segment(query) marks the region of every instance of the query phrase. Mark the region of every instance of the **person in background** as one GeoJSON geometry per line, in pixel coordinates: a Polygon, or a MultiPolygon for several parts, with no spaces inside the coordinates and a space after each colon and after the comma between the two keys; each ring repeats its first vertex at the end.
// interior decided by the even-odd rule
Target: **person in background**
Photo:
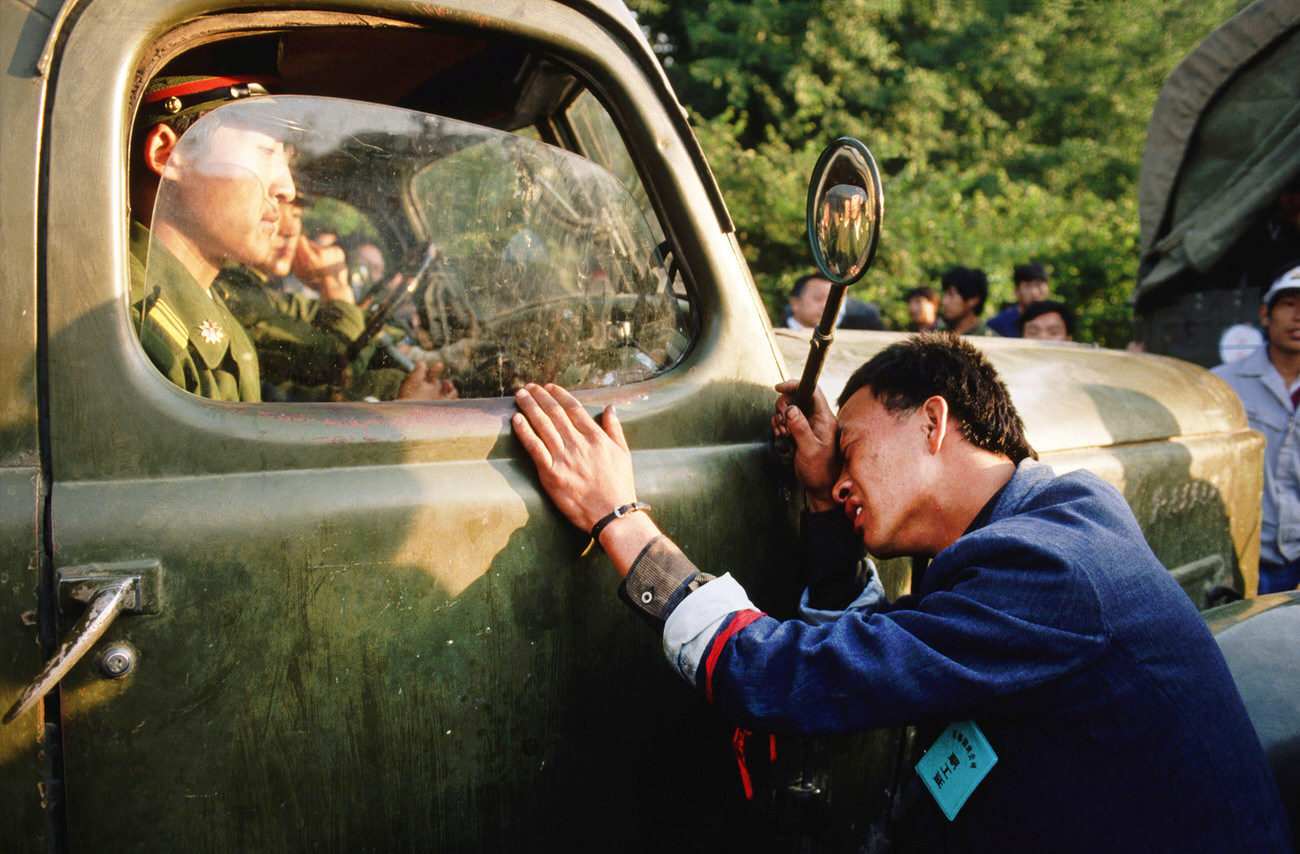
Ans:
{"type": "Polygon", "coordinates": [[[1213,373],[1226,381],[1242,400],[1250,427],[1263,433],[1266,439],[1260,549],[1259,593],[1293,589],[1300,585],[1300,421],[1297,417],[1297,406],[1300,402],[1300,262],[1277,278],[1263,295],[1259,318],[1265,331],[1266,343],[1246,356],[1213,369],[1213,373]]]}
{"type": "Polygon", "coordinates": [[[353,261],[350,282],[355,298],[359,300],[371,295],[374,290],[386,281],[386,261],[382,250],[374,243],[367,242],[359,244],[353,254],[353,261]]]}
{"type": "Polygon", "coordinates": [[[1072,312],[1063,303],[1049,300],[1035,302],[1024,308],[1017,319],[1016,325],[1018,336],[1026,339],[1065,342],[1073,341],[1075,326],[1075,320],[1072,312]]]}
{"type": "MultiPolygon", "coordinates": [[[[816,273],[811,273],[799,277],[791,288],[788,305],[784,313],[784,326],[793,329],[813,329],[819,323],[833,284],[816,273]]],[[[876,305],[846,296],[842,304],[840,314],[836,324],[837,328],[880,330],[887,329],[876,305]]]]}
{"type": "Polygon", "coordinates": [[[939,297],[933,288],[923,285],[908,290],[903,297],[907,305],[909,318],[908,331],[915,332],[931,331],[936,327],[938,320],[939,297]]]}
{"type": "Polygon", "coordinates": [[[1049,276],[1043,265],[1036,263],[1015,266],[1013,273],[1015,304],[1004,309],[988,321],[987,326],[1003,337],[1020,337],[1018,320],[1026,308],[1033,303],[1047,300],[1050,294],[1049,285],[1049,276]]]}
{"type": "Polygon", "coordinates": [[[958,266],[946,271],[941,280],[942,296],[940,306],[943,319],[942,329],[960,334],[987,337],[997,335],[980,320],[988,292],[988,278],[982,270],[958,266]]]}

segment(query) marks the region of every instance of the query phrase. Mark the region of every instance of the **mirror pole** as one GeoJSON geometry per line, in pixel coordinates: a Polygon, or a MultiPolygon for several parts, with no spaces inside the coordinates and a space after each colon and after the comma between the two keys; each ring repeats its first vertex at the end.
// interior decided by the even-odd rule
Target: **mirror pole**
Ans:
{"type": "Polygon", "coordinates": [[[811,403],[829,347],[833,340],[835,325],[846,290],[847,285],[832,285],[822,317],[814,329],[810,343],[810,351],[801,376],[799,386],[794,399],[794,405],[806,414],[811,414],[811,403]]]}

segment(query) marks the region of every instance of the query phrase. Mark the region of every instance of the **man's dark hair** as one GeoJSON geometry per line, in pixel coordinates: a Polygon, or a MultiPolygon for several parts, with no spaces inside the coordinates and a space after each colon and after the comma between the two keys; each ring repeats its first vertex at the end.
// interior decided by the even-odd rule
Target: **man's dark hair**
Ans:
{"type": "Polygon", "coordinates": [[[857,392],[865,388],[891,413],[905,413],[918,409],[930,396],[939,395],[947,401],[950,414],[965,438],[979,448],[1008,457],[1014,463],[1038,456],[1026,439],[1023,423],[1011,400],[1007,388],[982,353],[962,337],[950,332],[926,332],[915,334],[883,350],[855,371],[847,382],[838,400],[840,408],[857,392]]]}
{"type": "Polygon", "coordinates": [[[963,299],[968,300],[975,298],[979,300],[974,312],[976,316],[981,315],[984,309],[984,304],[988,294],[988,280],[986,275],[982,270],[969,268],[962,266],[957,266],[947,271],[941,279],[941,285],[944,290],[951,288],[956,289],[963,299]]]}
{"type": "Polygon", "coordinates": [[[1015,285],[1029,281],[1049,281],[1049,276],[1044,266],[1038,263],[1027,264],[1015,266],[1013,270],[1013,281],[1015,285]]]}
{"type": "Polygon", "coordinates": [[[808,282],[814,279],[823,279],[824,277],[818,272],[814,272],[803,275],[796,279],[790,290],[789,297],[792,299],[800,297],[808,282]]]}
{"type": "Polygon", "coordinates": [[[933,303],[938,303],[938,294],[929,286],[922,285],[908,290],[903,294],[903,302],[909,302],[914,298],[921,297],[933,303]]]}
{"type": "Polygon", "coordinates": [[[1023,335],[1025,324],[1045,314],[1057,313],[1063,320],[1068,335],[1073,338],[1075,331],[1075,318],[1069,308],[1059,301],[1045,300],[1031,304],[1022,311],[1016,322],[1018,331],[1023,335]]]}

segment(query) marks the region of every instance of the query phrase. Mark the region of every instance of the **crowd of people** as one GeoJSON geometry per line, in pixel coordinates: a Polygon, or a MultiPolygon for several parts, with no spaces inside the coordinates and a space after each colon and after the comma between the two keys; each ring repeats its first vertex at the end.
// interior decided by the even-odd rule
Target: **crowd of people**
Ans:
{"type": "Polygon", "coordinates": [[[628,443],[612,406],[597,421],[563,387],[529,385],[517,393],[513,428],[558,509],[608,555],[625,602],[658,628],[667,662],[710,704],[745,730],[814,736],[913,723],[925,754],[862,851],[1289,851],[1291,838],[1274,779],[1221,653],[1195,606],[1151,551],[1120,492],[1087,471],[1058,476],[1038,460],[1005,386],[987,359],[964,336],[924,332],[896,341],[857,370],[843,388],[836,416],[819,390],[805,413],[792,403],[798,381],[779,384],[772,432],[795,443],[794,471],[805,493],[800,571],[806,583],[796,619],[778,620],[757,607],[726,565],[725,555],[698,556],[698,565],[661,530],[637,495],[628,443]],[[912,592],[889,602],[869,556],[913,556],[912,592]]]}
{"type": "MultiPolygon", "coordinates": [[[[928,285],[915,286],[903,294],[909,318],[906,330],[913,332],[949,330],[964,335],[1009,337],[1053,341],[1074,341],[1075,318],[1072,310],[1062,302],[1050,299],[1050,275],[1042,264],[1030,263],[1014,267],[1014,299],[986,322],[982,319],[989,294],[989,280],[984,270],[955,265],[942,275],[938,290],[928,285]]],[[[816,273],[808,273],[797,279],[792,287],[782,320],[784,327],[797,329],[812,328],[819,321],[831,289],[831,283],[816,273]]],[[[849,297],[844,300],[836,327],[848,329],[888,329],[876,305],[849,297]]]]}
{"type": "MultiPolygon", "coordinates": [[[[178,386],[211,399],[244,401],[369,399],[434,400],[456,398],[456,386],[440,377],[441,364],[374,361],[366,316],[349,279],[346,254],[328,236],[303,234],[303,208],[312,202],[298,191],[279,129],[246,116],[186,133],[197,120],[219,105],[260,93],[260,84],[253,78],[161,77],[149,87],[135,144],[139,161],[133,173],[132,306],[142,345],[159,369],[178,386]],[[146,281],[146,255],[153,269],[146,281]],[[157,192],[165,180],[169,193],[157,192]]],[[[1291,589],[1300,584],[1300,451],[1296,415],[1300,397],[1300,264],[1290,263],[1266,290],[1259,312],[1266,342],[1254,352],[1215,370],[1241,396],[1251,425],[1267,439],[1261,544],[1260,591],[1291,589]]],[[[1013,268],[1014,300],[987,321],[983,319],[990,284],[983,270],[955,265],[941,276],[938,290],[925,284],[905,291],[910,331],[948,330],[966,336],[999,336],[1054,341],[1073,341],[1075,317],[1067,306],[1050,298],[1050,276],[1043,264],[1027,263],[1013,268]]],[[[815,273],[794,282],[784,323],[791,328],[810,328],[820,321],[832,284],[815,273]]],[[[841,303],[840,328],[886,329],[877,306],[849,298],[841,303]]],[[[375,246],[354,247],[356,256],[381,279],[384,258],[375,246]]]]}
{"type": "MultiPolygon", "coordinates": [[[[1241,397],[1250,426],[1266,436],[1261,534],[1259,593],[1290,590],[1300,586],[1300,265],[1300,239],[1289,244],[1297,257],[1268,272],[1262,272],[1257,258],[1247,273],[1263,292],[1259,313],[1264,342],[1235,360],[1212,369],[1241,397]]],[[[955,265],[941,276],[938,290],[926,284],[904,292],[910,332],[949,331],[968,336],[1001,336],[1047,341],[1074,341],[1076,317],[1067,305],[1051,298],[1049,273],[1041,263],[1027,263],[1013,268],[1014,300],[987,321],[982,320],[989,289],[988,277],[982,270],[955,265]]],[[[819,319],[831,284],[813,273],[799,278],[791,297],[792,308],[798,303],[798,319],[790,318],[785,325],[795,328],[813,327],[819,319]]],[[[1286,256],[1281,234],[1297,234],[1295,223],[1300,217],[1300,194],[1287,191],[1279,201],[1274,219],[1290,227],[1290,231],[1271,226],[1268,233],[1275,236],[1268,257],[1273,261],[1286,256]]],[[[840,328],[853,328],[846,309],[841,315],[840,328]]],[[[879,320],[879,312],[871,305],[872,315],[879,320]]]]}

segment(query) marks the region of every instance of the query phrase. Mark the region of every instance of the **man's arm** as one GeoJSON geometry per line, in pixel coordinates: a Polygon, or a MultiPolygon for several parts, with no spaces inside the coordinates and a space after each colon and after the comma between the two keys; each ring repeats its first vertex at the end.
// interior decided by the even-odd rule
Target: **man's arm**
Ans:
{"type": "MultiPolygon", "coordinates": [[[[515,395],[519,412],[512,418],[512,427],[537,467],[543,487],[569,521],[586,532],[618,508],[637,503],[630,451],[613,407],[606,407],[599,425],[573,396],[559,386],[530,384],[515,395]]],[[[790,404],[798,382],[790,381],[776,386],[781,395],[772,424],[777,435],[790,437],[796,444],[795,471],[807,492],[810,511],[823,511],[838,507],[830,492],[841,470],[835,421],[824,395],[816,391],[811,420],[790,404]]],[[[604,524],[597,539],[622,578],[626,578],[639,557],[655,555],[664,568],[659,575],[674,565],[673,576],[683,578],[698,571],[685,560],[668,560],[665,544],[647,552],[647,547],[663,534],[646,512],[633,512],[604,524]]]]}
{"type": "MultiPolygon", "coordinates": [[[[598,532],[599,543],[625,581],[620,591],[627,602],[653,621],[662,624],[677,615],[665,629],[664,652],[672,664],[693,684],[701,657],[717,635],[735,630],[760,615],[738,583],[726,575],[717,580],[698,569],[660,530],[648,513],[635,511],[608,521],[598,532]],[[690,606],[677,610],[691,596],[690,606]],[[708,595],[691,595],[706,589],[708,595]]],[[[587,531],[618,508],[636,504],[630,452],[613,407],[606,408],[599,425],[567,391],[554,385],[529,385],[515,395],[520,412],[512,418],[513,429],[536,464],[543,487],[571,523],[587,531]]],[[[816,394],[812,426],[796,409],[787,409],[795,384],[783,384],[777,389],[785,392],[773,422],[781,435],[790,436],[806,450],[795,459],[802,478],[814,482],[810,503],[835,505],[828,495],[839,470],[834,419],[822,394],[816,394]]],[[[853,596],[836,596],[834,601],[823,595],[816,597],[815,608],[845,607],[853,596]]],[[[842,593],[843,584],[833,581],[819,586],[842,593]]],[[[848,559],[850,575],[860,556],[859,552],[848,559]]]]}

